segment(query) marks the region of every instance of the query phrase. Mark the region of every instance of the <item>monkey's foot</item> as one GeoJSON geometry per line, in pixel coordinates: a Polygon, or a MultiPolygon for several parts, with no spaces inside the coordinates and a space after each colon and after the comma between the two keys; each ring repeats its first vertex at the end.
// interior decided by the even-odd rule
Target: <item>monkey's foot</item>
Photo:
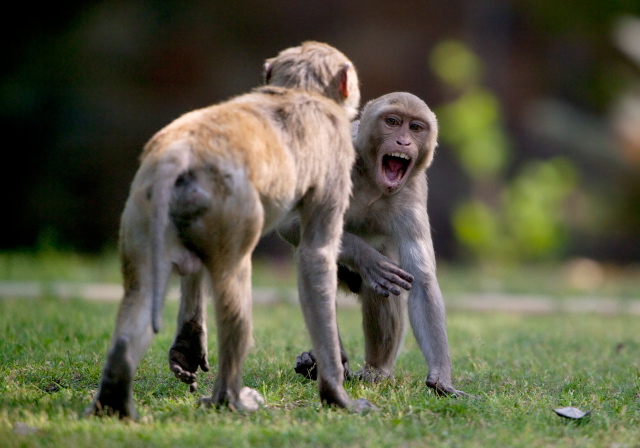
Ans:
{"type": "Polygon", "coordinates": [[[367,412],[373,411],[377,411],[378,409],[377,407],[367,400],[362,398],[355,400],[348,407],[348,411],[359,414],[363,414],[367,412]]]}
{"type": "Polygon", "coordinates": [[[382,369],[381,369],[366,365],[364,368],[353,374],[354,377],[365,382],[376,383],[392,378],[392,374],[382,369]]]}
{"type": "Polygon", "coordinates": [[[108,415],[109,416],[117,415],[122,419],[128,419],[137,420],[138,416],[133,399],[132,386],[133,373],[134,369],[132,365],[126,356],[127,338],[121,337],[116,343],[108,357],[107,363],[103,371],[100,387],[97,395],[93,402],[84,412],[83,417],[108,415]]]}
{"type": "Polygon", "coordinates": [[[97,397],[88,408],[84,411],[83,416],[85,418],[93,416],[101,417],[106,415],[111,417],[116,416],[123,420],[138,420],[139,417],[134,404],[133,400],[114,400],[108,397],[104,398],[97,397]]]}
{"type": "Polygon", "coordinates": [[[171,370],[177,379],[190,386],[190,391],[193,392],[197,389],[197,371],[199,367],[206,373],[210,369],[207,358],[206,335],[205,331],[199,323],[192,321],[187,321],[183,325],[180,331],[177,335],[172,346],[169,351],[169,365],[171,370]]]}
{"type": "Polygon", "coordinates": [[[362,398],[355,400],[351,400],[342,386],[335,385],[332,387],[325,383],[323,387],[323,381],[320,381],[319,390],[322,403],[326,405],[345,409],[351,412],[360,414],[379,409],[366,399],[362,398]]]}
{"type": "Polygon", "coordinates": [[[247,387],[243,387],[236,399],[231,399],[227,395],[223,398],[205,397],[201,397],[199,403],[208,407],[216,407],[218,408],[225,405],[231,410],[236,412],[245,413],[253,412],[257,410],[265,404],[264,397],[254,389],[247,387]]]}
{"type": "Polygon", "coordinates": [[[297,356],[294,368],[294,371],[308,379],[317,380],[317,376],[318,374],[316,361],[311,351],[309,352],[304,352],[297,356]]]}
{"type": "MultiPolygon", "coordinates": [[[[308,352],[304,352],[297,356],[294,367],[294,371],[308,379],[317,380],[318,374],[316,360],[313,354],[313,349],[308,352]]],[[[345,379],[351,379],[353,375],[349,367],[347,355],[341,349],[341,359],[343,366],[345,379]]]]}
{"type": "Polygon", "coordinates": [[[468,394],[462,391],[455,389],[451,384],[441,383],[437,375],[430,374],[426,381],[426,385],[434,390],[437,396],[468,397],[473,397],[468,394]]]}

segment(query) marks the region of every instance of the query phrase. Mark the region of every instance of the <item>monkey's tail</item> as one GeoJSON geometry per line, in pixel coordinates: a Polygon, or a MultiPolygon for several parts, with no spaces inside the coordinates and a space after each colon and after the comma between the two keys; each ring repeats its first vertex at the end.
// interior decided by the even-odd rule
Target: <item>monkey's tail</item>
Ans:
{"type": "Polygon", "coordinates": [[[169,221],[169,210],[171,197],[175,183],[180,174],[187,169],[188,161],[179,156],[190,151],[180,151],[181,146],[174,151],[167,149],[167,156],[162,158],[158,163],[152,190],[151,246],[152,311],[152,325],[154,333],[158,333],[161,326],[163,302],[172,268],[166,266],[164,255],[166,232],[169,221]]]}

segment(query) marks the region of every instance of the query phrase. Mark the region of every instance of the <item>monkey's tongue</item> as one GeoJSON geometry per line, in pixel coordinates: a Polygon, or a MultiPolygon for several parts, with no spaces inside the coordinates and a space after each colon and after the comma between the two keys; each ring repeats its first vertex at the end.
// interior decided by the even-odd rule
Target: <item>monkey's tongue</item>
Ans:
{"type": "Polygon", "coordinates": [[[383,169],[385,177],[389,182],[396,182],[400,180],[404,174],[406,168],[407,160],[398,158],[397,157],[385,156],[383,160],[383,169]]]}

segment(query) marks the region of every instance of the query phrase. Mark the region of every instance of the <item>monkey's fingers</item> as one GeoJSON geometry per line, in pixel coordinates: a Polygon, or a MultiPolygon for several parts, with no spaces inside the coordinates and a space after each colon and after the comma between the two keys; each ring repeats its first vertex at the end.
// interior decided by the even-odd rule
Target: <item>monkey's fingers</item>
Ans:
{"type": "Polygon", "coordinates": [[[389,292],[395,295],[400,295],[402,291],[399,288],[410,291],[412,278],[414,277],[399,268],[395,268],[391,265],[387,265],[382,267],[379,273],[370,277],[371,279],[370,283],[376,292],[388,298],[389,292]]]}
{"type": "Polygon", "coordinates": [[[395,295],[399,295],[401,291],[396,287],[399,287],[407,291],[411,289],[411,283],[404,280],[400,277],[394,274],[386,273],[384,278],[390,283],[390,287],[388,289],[392,291],[395,295]]]}
{"type": "Polygon", "coordinates": [[[414,279],[413,275],[405,271],[396,264],[390,261],[387,267],[386,266],[386,271],[400,279],[404,281],[404,284],[408,284],[409,288],[402,286],[405,289],[410,289],[410,284],[414,279]]]}
{"type": "Polygon", "coordinates": [[[397,296],[402,292],[398,288],[394,286],[389,282],[383,279],[375,283],[373,287],[376,292],[384,297],[388,297],[390,292],[397,296]]]}

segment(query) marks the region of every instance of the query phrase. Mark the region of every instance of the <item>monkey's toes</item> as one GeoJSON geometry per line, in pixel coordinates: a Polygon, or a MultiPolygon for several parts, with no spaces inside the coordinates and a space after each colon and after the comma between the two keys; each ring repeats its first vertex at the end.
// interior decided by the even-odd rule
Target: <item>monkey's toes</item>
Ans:
{"type": "Polygon", "coordinates": [[[456,389],[451,385],[439,383],[437,378],[433,379],[430,375],[426,381],[426,385],[434,390],[437,396],[444,397],[449,396],[453,397],[470,398],[476,398],[464,392],[456,389]]]}
{"type": "Polygon", "coordinates": [[[353,374],[354,377],[362,381],[373,383],[377,383],[391,378],[392,374],[376,368],[370,367],[366,367],[353,374]]]}
{"type": "Polygon", "coordinates": [[[109,405],[110,404],[103,404],[99,399],[95,399],[92,403],[83,413],[83,418],[110,416],[109,417],[116,416],[123,420],[132,420],[136,421],[139,417],[132,400],[122,403],[115,401],[109,405]]]}
{"type": "Polygon", "coordinates": [[[256,411],[265,404],[264,397],[254,389],[247,387],[243,387],[235,400],[229,400],[228,397],[224,399],[216,399],[213,397],[201,397],[199,400],[199,404],[209,407],[218,407],[226,405],[231,410],[235,412],[246,413],[256,411]]]}
{"type": "Polygon", "coordinates": [[[173,346],[169,352],[169,363],[170,369],[178,380],[190,386],[191,393],[197,389],[197,371],[199,367],[205,372],[209,370],[209,367],[206,355],[202,356],[197,356],[192,353],[184,353],[173,346]]]}
{"type": "Polygon", "coordinates": [[[197,389],[197,373],[186,370],[183,369],[181,365],[171,360],[170,361],[170,368],[173,373],[177,379],[186,384],[190,386],[189,388],[192,393],[197,389]]]}
{"type": "Polygon", "coordinates": [[[317,367],[315,359],[311,352],[304,352],[296,357],[296,362],[294,367],[294,371],[308,379],[317,380],[317,367]]]}
{"type": "Polygon", "coordinates": [[[253,412],[257,410],[265,404],[264,397],[258,392],[254,389],[247,387],[243,387],[240,392],[239,398],[234,404],[230,403],[229,406],[232,410],[243,412],[253,412]]]}
{"type": "Polygon", "coordinates": [[[377,407],[367,400],[363,398],[355,400],[348,406],[349,411],[356,413],[361,414],[372,411],[377,411],[378,409],[377,407]]]}

